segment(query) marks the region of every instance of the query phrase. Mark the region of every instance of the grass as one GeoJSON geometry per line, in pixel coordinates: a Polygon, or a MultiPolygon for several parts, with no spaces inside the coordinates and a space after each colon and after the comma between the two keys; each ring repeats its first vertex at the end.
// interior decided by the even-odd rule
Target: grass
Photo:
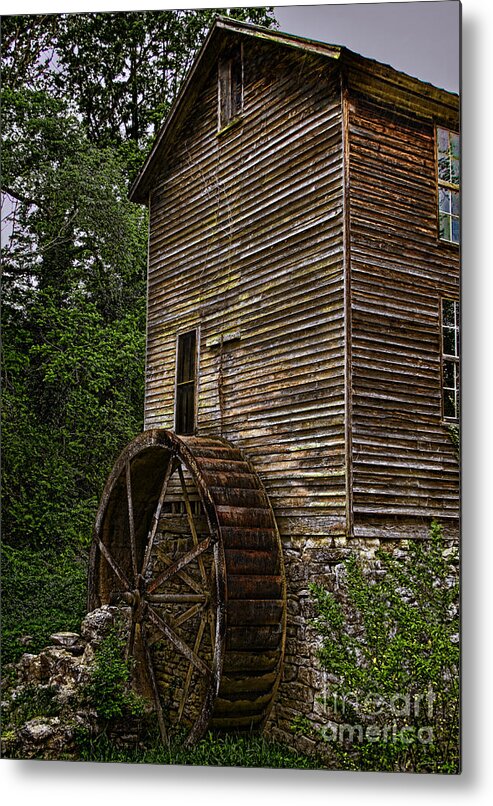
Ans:
{"type": "Polygon", "coordinates": [[[309,770],[326,768],[321,761],[313,757],[307,757],[277,742],[269,741],[262,737],[251,735],[246,736],[231,734],[220,736],[210,733],[190,749],[185,749],[178,739],[166,746],[155,738],[143,746],[121,748],[104,734],[93,740],[84,736],[79,744],[80,760],[93,762],[199,766],[291,769],[305,769],[309,770]]]}

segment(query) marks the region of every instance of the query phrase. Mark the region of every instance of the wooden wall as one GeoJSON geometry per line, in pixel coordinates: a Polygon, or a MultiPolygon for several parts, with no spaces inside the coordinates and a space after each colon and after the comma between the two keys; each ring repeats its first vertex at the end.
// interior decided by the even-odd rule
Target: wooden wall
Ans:
{"type": "Polygon", "coordinates": [[[198,397],[198,434],[219,434],[242,448],[264,480],[283,535],[325,535],[344,532],[346,523],[345,410],[342,136],[339,75],[331,60],[244,38],[245,91],[243,123],[218,136],[216,74],[214,70],[189,115],[151,195],[149,266],[148,339],[145,427],[173,427],[176,334],[200,326],[200,377],[198,397]],[[237,332],[242,337],[216,345],[221,336],[237,332]]]}
{"type": "MultiPolygon", "coordinates": [[[[357,87],[349,101],[350,207],[350,267],[352,396],[352,479],[355,534],[425,535],[431,517],[437,517],[445,524],[456,525],[459,512],[459,469],[447,428],[441,417],[441,344],[440,321],[441,297],[459,299],[459,247],[438,241],[434,132],[433,121],[399,114],[389,106],[387,112],[357,95],[357,87]]],[[[456,129],[450,118],[450,111],[444,124],[456,129]]]]}

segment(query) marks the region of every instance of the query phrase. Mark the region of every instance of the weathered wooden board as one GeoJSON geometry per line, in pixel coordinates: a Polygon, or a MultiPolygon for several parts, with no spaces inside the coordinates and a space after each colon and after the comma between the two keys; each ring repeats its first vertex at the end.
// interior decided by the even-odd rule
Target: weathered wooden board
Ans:
{"type": "MultiPolygon", "coordinates": [[[[279,515],[308,514],[314,505],[320,514],[335,513],[339,521],[345,517],[346,495],[344,436],[344,337],[342,135],[339,79],[332,62],[248,40],[244,45],[244,119],[239,127],[217,136],[216,72],[212,71],[184,124],[183,129],[151,195],[147,368],[145,428],[173,426],[175,349],[176,333],[200,326],[200,377],[198,393],[198,427],[201,434],[221,435],[245,450],[264,482],[279,515]],[[242,337],[220,347],[207,347],[208,343],[233,330],[242,337]]],[[[225,466],[210,456],[211,485],[223,473],[242,473],[242,467],[225,466]]]]}
{"type": "MultiPolygon", "coordinates": [[[[441,414],[441,339],[440,324],[441,298],[460,298],[460,267],[458,246],[438,240],[434,124],[428,119],[403,117],[395,110],[385,110],[365,98],[352,98],[349,104],[349,138],[350,160],[349,185],[350,215],[352,418],[352,480],[355,529],[359,536],[372,531],[364,528],[365,521],[380,533],[372,516],[379,513],[395,521],[397,515],[407,520],[407,534],[425,533],[431,518],[459,517],[459,468],[454,449],[441,414]],[[409,523],[413,515],[416,519],[414,527],[409,523]]],[[[452,126],[449,109],[445,121],[452,126]]]]}
{"type": "MultiPolygon", "coordinates": [[[[458,98],[347,51],[300,52],[300,42],[284,48],[253,34],[243,36],[244,108],[241,123],[217,134],[217,76],[214,60],[202,62],[207,69],[184,108],[159,171],[153,168],[150,197],[149,295],[145,427],[173,427],[176,334],[196,327],[200,330],[197,432],[222,437],[243,449],[260,474],[286,537],[360,533],[376,513],[416,520],[420,534],[424,518],[458,515],[458,465],[441,413],[440,299],[460,293],[458,247],[438,241],[434,124],[458,128],[458,98]]],[[[235,473],[239,490],[248,476],[242,467],[211,454],[207,472],[211,486],[220,486],[225,474],[235,473]]]]}

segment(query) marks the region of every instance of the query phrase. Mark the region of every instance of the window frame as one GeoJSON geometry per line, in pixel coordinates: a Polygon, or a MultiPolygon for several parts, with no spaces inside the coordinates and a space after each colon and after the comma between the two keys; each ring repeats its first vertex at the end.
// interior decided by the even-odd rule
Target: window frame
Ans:
{"type": "MultiPolygon", "coordinates": [[[[198,390],[199,368],[200,344],[200,328],[196,327],[181,331],[176,334],[175,353],[175,372],[174,395],[174,409],[173,418],[174,432],[178,435],[188,436],[197,433],[198,417],[198,390]],[[180,346],[182,339],[193,334],[195,342],[193,354],[194,358],[194,377],[186,381],[179,381],[180,360],[181,356],[180,351],[180,346]],[[189,430],[183,430],[179,421],[181,400],[179,390],[187,385],[192,387],[193,411],[191,427],[189,430]]],[[[186,413],[184,419],[186,423],[186,413]]]]}
{"type": "Polygon", "coordinates": [[[434,132],[435,136],[435,141],[434,145],[435,153],[436,195],[437,233],[439,242],[443,244],[448,244],[454,247],[459,247],[461,238],[460,230],[462,221],[461,210],[461,156],[460,131],[436,124],[434,132]],[[456,135],[459,141],[459,153],[457,159],[459,171],[458,172],[458,182],[454,183],[440,178],[439,159],[439,154],[444,152],[439,152],[439,131],[447,132],[449,141],[449,152],[450,150],[450,135],[456,135]],[[452,213],[452,204],[450,204],[450,211],[440,209],[440,190],[442,189],[458,193],[458,214],[452,213]],[[450,234],[449,238],[441,234],[441,215],[447,216],[449,220],[450,234]],[[458,222],[459,232],[457,241],[452,239],[452,218],[456,218],[458,222]]]}
{"type": "Polygon", "coordinates": [[[244,108],[244,76],[243,43],[237,43],[234,47],[225,52],[219,59],[218,64],[217,82],[218,90],[218,133],[241,121],[244,108]],[[239,82],[233,80],[235,66],[239,66],[239,82]],[[224,93],[225,86],[227,89],[225,98],[224,93]],[[239,104],[237,102],[239,88],[239,104]]]}
{"type": "Polygon", "coordinates": [[[441,414],[443,422],[450,424],[459,423],[460,419],[460,331],[461,315],[459,299],[446,296],[440,297],[440,338],[441,360],[441,414]],[[444,332],[445,328],[444,319],[444,303],[451,302],[454,306],[454,325],[452,326],[454,333],[454,342],[455,354],[445,352],[445,343],[444,332]],[[446,390],[451,390],[454,394],[454,402],[455,416],[450,416],[445,413],[445,394],[446,390]],[[446,362],[451,363],[454,367],[454,387],[445,386],[445,366],[446,362]]]}

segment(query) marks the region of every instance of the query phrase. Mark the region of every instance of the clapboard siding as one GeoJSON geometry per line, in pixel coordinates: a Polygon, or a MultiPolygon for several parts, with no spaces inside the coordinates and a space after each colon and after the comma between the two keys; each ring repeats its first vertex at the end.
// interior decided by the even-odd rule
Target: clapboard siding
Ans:
{"type": "Polygon", "coordinates": [[[176,336],[199,327],[198,434],[223,437],[242,448],[262,476],[283,532],[309,536],[345,533],[352,512],[355,534],[425,534],[430,517],[457,519],[459,472],[453,446],[441,416],[441,298],[459,296],[459,249],[438,241],[434,124],[457,127],[457,98],[352,54],[318,56],[244,36],[244,110],[242,123],[217,135],[216,66],[194,92],[151,176],[148,323],[145,427],[173,428],[176,336]],[[237,335],[219,347],[221,335],[237,335]]]}
{"type": "Polygon", "coordinates": [[[200,372],[198,394],[198,434],[223,436],[244,451],[262,477],[280,523],[292,533],[344,531],[346,514],[344,303],[343,262],[342,115],[338,69],[328,60],[257,42],[244,41],[244,113],[241,125],[217,136],[216,75],[214,69],[202,89],[152,189],[149,258],[148,327],[145,427],[173,427],[176,333],[200,327],[200,372]],[[234,331],[242,337],[221,347],[207,346],[209,339],[234,331]]]}
{"type": "Polygon", "coordinates": [[[446,426],[441,419],[441,353],[440,310],[442,297],[459,298],[459,256],[457,247],[437,241],[437,206],[433,122],[408,113],[404,117],[353,94],[349,108],[349,158],[352,409],[352,481],[355,534],[371,534],[368,524],[376,517],[401,520],[406,535],[423,533],[430,518],[457,518],[459,509],[459,468],[446,426]]]}

